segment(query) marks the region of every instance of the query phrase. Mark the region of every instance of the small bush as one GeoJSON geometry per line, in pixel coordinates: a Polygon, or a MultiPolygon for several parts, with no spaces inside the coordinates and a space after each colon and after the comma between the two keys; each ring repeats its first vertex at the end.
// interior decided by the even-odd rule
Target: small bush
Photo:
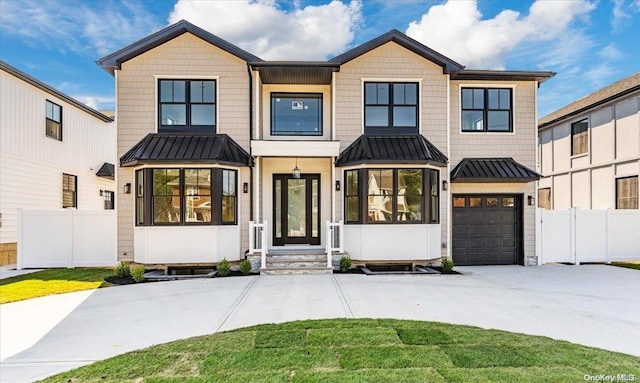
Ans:
{"type": "Polygon", "coordinates": [[[442,271],[446,273],[451,272],[454,266],[454,262],[450,259],[447,257],[442,257],[441,263],[442,267],[442,271]]]}
{"type": "Polygon", "coordinates": [[[227,276],[229,275],[231,270],[229,262],[225,258],[217,264],[217,275],[222,277],[227,276]]]}
{"type": "Polygon", "coordinates": [[[352,266],[352,262],[349,256],[342,256],[340,260],[339,267],[339,269],[343,272],[344,272],[348,271],[351,267],[352,266]]]}
{"type": "Polygon", "coordinates": [[[131,275],[134,281],[137,282],[143,282],[145,278],[144,276],[145,272],[146,271],[144,266],[143,267],[142,265],[131,268],[131,275]]]}
{"type": "Polygon", "coordinates": [[[251,272],[252,268],[252,264],[251,263],[248,259],[244,259],[244,260],[240,262],[239,266],[239,270],[241,271],[243,275],[247,275],[251,272]]]}
{"type": "Polygon", "coordinates": [[[120,262],[117,266],[115,270],[115,275],[119,278],[126,278],[130,276],[131,276],[131,270],[129,264],[125,262],[120,262]]]}

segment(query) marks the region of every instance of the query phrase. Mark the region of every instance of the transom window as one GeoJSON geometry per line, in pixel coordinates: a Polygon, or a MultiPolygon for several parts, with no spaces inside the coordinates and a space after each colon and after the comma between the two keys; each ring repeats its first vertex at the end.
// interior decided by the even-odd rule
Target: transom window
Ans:
{"type": "Polygon", "coordinates": [[[430,169],[360,169],[345,171],[346,188],[345,193],[345,222],[350,223],[437,223],[439,219],[439,191],[438,187],[439,179],[439,171],[430,169]]]}
{"type": "Polygon", "coordinates": [[[462,132],[513,132],[512,117],[512,88],[462,88],[462,132]]]}
{"type": "Polygon", "coordinates": [[[192,132],[215,133],[216,127],[216,80],[159,80],[159,132],[182,132],[187,131],[192,132]]]}
{"type": "Polygon", "coordinates": [[[237,206],[237,172],[233,170],[214,168],[173,168],[159,169],[155,168],[136,171],[136,219],[137,225],[185,225],[196,224],[205,225],[236,224],[237,206]]]}
{"type": "Polygon", "coordinates": [[[77,208],[77,176],[63,173],[62,176],[62,208],[77,208]]]}
{"type": "Polygon", "coordinates": [[[571,155],[577,155],[587,153],[588,149],[588,120],[583,120],[571,124],[571,134],[572,140],[571,155]]]}
{"type": "Polygon", "coordinates": [[[418,83],[384,82],[365,82],[364,86],[365,90],[365,106],[364,115],[365,133],[381,134],[418,133],[418,83]]]}
{"type": "Polygon", "coordinates": [[[62,107],[46,99],[46,136],[57,140],[62,141],[62,107]]]}
{"type": "Polygon", "coordinates": [[[271,135],[296,136],[320,136],[323,134],[322,129],[322,94],[318,93],[271,93],[271,135]]]}
{"type": "Polygon", "coordinates": [[[616,209],[638,209],[639,206],[638,201],[639,196],[638,187],[638,176],[631,177],[621,178],[616,179],[616,209]]]}

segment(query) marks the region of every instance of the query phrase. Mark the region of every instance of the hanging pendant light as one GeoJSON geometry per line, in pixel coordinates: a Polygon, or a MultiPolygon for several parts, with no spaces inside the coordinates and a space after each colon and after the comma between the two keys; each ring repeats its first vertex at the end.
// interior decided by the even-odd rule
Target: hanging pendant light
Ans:
{"type": "Polygon", "coordinates": [[[301,170],[298,168],[297,163],[297,157],[296,159],[296,163],[295,167],[292,171],[292,175],[294,179],[300,179],[301,174],[301,170]]]}

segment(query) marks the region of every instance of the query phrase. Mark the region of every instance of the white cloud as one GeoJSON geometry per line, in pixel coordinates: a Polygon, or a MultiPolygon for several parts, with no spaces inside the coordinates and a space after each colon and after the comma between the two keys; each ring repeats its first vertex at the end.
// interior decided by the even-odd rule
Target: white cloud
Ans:
{"type": "Polygon", "coordinates": [[[528,42],[539,42],[552,41],[566,34],[575,20],[588,17],[589,12],[595,9],[595,5],[585,0],[551,2],[538,0],[532,4],[527,15],[523,16],[517,11],[506,9],[497,14],[494,18],[484,19],[475,1],[448,1],[440,5],[433,6],[418,20],[410,23],[406,33],[413,38],[470,68],[481,68],[504,69],[504,57],[519,45],[528,42]]]}
{"type": "Polygon", "coordinates": [[[110,53],[158,29],[161,25],[149,11],[145,10],[142,3],[126,1],[110,2],[42,1],[27,0],[19,1],[6,1],[0,1],[0,23],[3,33],[19,36],[29,44],[36,44],[63,53],[70,51],[80,54],[85,53],[103,55],[110,53]]]}
{"type": "Polygon", "coordinates": [[[75,95],[71,94],[71,98],[72,97],[87,106],[96,110],[115,110],[115,99],[113,96],[93,95],[89,95],[83,94],[75,95]]]}
{"type": "Polygon", "coordinates": [[[611,43],[601,50],[598,54],[601,58],[608,60],[617,60],[621,59],[625,56],[624,55],[621,51],[617,49],[614,43],[611,43]]]}
{"type": "Polygon", "coordinates": [[[311,5],[301,8],[298,1],[293,3],[293,9],[289,11],[281,9],[275,0],[254,0],[216,1],[178,0],[169,18],[170,24],[184,19],[264,59],[273,60],[325,60],[327,56],[342,53],[354,39],[354,32],[361,22],[362,17],[360,0],[353,0],[348,3],[335,0],[323,5],[315,6],[311,5]]]}

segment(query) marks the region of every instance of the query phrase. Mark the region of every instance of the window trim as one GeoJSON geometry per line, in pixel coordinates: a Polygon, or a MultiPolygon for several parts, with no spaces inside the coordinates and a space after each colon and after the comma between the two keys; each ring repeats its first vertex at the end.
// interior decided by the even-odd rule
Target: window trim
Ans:
{"type": "Polygon", "coordinates": [[[637,184],[640,180],[640,176],[636,175],[631,175],[633,176],[629,176],[617,177],[615,179],[615,206],[616,210],[620,209],[621,210],[636,210],[640,208],[640,186],[637,184]],[[636,193],[637,191],[636,200],[636,208],[620,208],[619,187],[619,181],[627,179],[633,179],[634,177],[636,180],[636,193]]]}
{"type": "Polygon", "coordinates": [[[573,158],[589,155],[590,151],[590,123],[589,118],[584,118],[577,121],[572,122],[570,125],[570,135],[571,139],[570,148],[570,156],[573,158]],[[579,153],[574,153],[574,136],[583,132],[574,133],[574,126],[578,127],[577,126],[583,123],[587,126],[584,131],[586,134],[586,147],[584,151],[579,153]]]}
{"type": "Polygon", "coordinates": [[[60,105],[46,98],[45,107],[45,136],[52,139],[59,141],[63,141],[63,107],[60,105]],[[60,121],[57,121],[47,116],[47,108],[48,104],[52,104],[54,108],[58,107],[60,111],[60,121]],[[48,121],[51,121],[58,124],[59,137],[50,135],[48,134],[48,130],[46,125],[48,121]]]}
{"type": "Polygon", "coordinates": [[[61,194],[62,209],[71,208],[76,208],[77,210],[78,205],[77,201],[78,197],[78,177],[75,175],[66,173],[62,173],[61,194]],[[65,202],[64,195],[65,191],[73,193],[73,205],[65,206],[65,202]],[[70,191],[70,190],[65,189],[65,177],[73,177],[74,185],[74,190],[70,191]]]}
{"type": "Polygon", "coordinates": [[[489,133],[493,135],[516,135],[516,124],[517,116],[515,103],[517,84],[504,84],[472,83],[462,83],[458,85],[458,134],[463,135],[470,135],[484,133],[489,133]],[[484,130],[480,131],[466,131],[462,129],[463,122],[462,115],[462,89],[466,88],[489,89],[511,89],[511,131],[488,131],[484,130]]]}
{"type": "MultiPolygon", "coordinates": [[[[361,78],[361,112],[362,134],[374,135],[397,134],[420,134],[422,131],[422,123],[421,119],[422,113],[422,78],[361,78]],[[416,84],[417,88],[416,103],[416,127],[399,127],[393,128],[392,123],[386,127],[366,127],[366,108],[368,104],[366,102],[366,83],[388,83],[390,86],[389,96],[391,102],[393,95],[392,84],[416,84]]],[[[390,111],[387,121],[392,122],[393,118],[392,110],[394,104],[388,104],[390,111]]]]}
{"type": "Polygon", "coordinates": [[[269,132],[270,136],[275,137],[322,137],[324,134],[323,128],[324,120],[324,96],[323,92],[296,92],[272,91],[269,94],[270,127],[269,132]],[[305,96],[315,96],[317,97],[305,97],[307,98],[313,98],[319,100],[319,131],[313,134],[303,134],[291,132],[282,133],[278,133],[275,128],[275,116],[273,104],[273,99],[276,95],[300,95],[302,100],[305,96]]]}
{"type": "MultiPolygon", "coordinates": [[[[206,76],[178,75],[154,75],[155,85],[155,114],[156,118],[155,125],[156,133],[175,133],[216,134],[219,123],[219,107],[220,99],[219,95],[220,87],[220,76],[206,76]],[[172,129],[166,125],[161,125],[162,120],[161,115],[160,100],[160,93],[161,89],[160,84],[162,80],[167,81],[175,80],[178,81],[215,81],[215,100],[214,104],[216,109],[215,118],[215,125],[198,125],[194,126],[186,125],[173,125],[181,127],[172,129]]],[[[185,92],[190,94],[190,88],[186,88],[185,92]]]]}

